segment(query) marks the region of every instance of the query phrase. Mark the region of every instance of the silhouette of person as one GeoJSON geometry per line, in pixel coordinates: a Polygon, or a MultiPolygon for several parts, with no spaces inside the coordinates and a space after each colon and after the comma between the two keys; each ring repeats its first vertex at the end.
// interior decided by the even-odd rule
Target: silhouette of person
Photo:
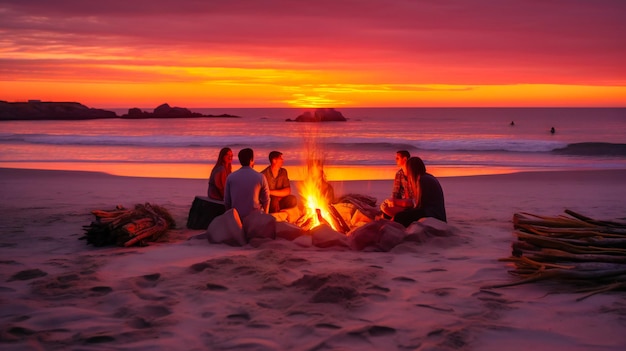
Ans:
{"type": "Polygon", "coordinates": [[[555,129],[553,126],[550,131],[551,134],[555,134],[555,129]]]}

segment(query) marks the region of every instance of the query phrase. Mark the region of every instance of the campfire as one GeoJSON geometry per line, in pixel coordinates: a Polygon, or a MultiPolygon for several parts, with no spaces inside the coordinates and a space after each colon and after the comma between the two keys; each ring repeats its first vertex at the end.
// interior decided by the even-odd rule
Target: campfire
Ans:
{"type": "Polygon", "coordinates": [[[345,234],[350,230],[350,226],[346,222],[333,204],[334,196],[334,191],[331,185],[326,181],[322,161],[318,159],[308,159],[305,178],[300,188],[300,192],[304,208],[304,213],[298,220],[296,224],[305,230],[309,230],[323,224],[327,225],[336,231],[345,234]]]}

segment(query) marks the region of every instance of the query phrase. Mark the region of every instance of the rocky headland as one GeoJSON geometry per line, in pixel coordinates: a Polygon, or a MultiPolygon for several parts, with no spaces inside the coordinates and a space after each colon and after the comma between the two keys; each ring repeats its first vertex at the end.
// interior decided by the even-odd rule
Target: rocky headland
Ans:
{"type": "Polygon", "coordinates": [[[113,118],[132,119],[163,118],[200,118],[207,117],[238,118],[238,116],[225,114],[219,115],[204,115],[199,113],[193,112],[186,108],[176,107],[172,107],[166,103],[159,106],[152,112],[147,112],[137,108],[130,108],[127,113],[119,117],[115,112],[102,109],[90,108],[77,102],[44,102],[37,100],[31,100],[27,102],[12,102],[0,101],[0,121],[5,120],[83,120],[113,118]]]}
{"type": "Polygon", "coordinates": [[[114,118],[118,117],[115,112],[101,109],[90,108],[77,102],[43,102],[36,100],[31,100],[27,102],[8,102],[0,101],[0,120],[80,120],[95,119],[114,118]]]}

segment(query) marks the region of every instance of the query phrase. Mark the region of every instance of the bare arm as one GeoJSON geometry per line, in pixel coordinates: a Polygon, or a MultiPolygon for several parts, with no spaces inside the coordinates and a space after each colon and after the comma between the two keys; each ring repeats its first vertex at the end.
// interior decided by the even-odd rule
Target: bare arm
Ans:
{"type": "Polygon", "coordinates": [[[278,180],[277,178],[278,184],[275,186],[279,189],[271,190],[270,193],[273,196],[284,197],[291,194],[290,180],[289,180],[287,171],[283,168],[280,168],[278,176],[278,180]]]}
{"type": "Polygon", "coordinates": [[[284,197],[291,194],[291,190],[290,187],[285,187],[287,188],[272,190],[270,190],[270,195],[274,196],[283,197],[284,197]]]}
{"type": "Polygon", "coordinates": [[[390,198],[385,200],[385,201],[389,207],[403,207],[407,208],[410,207],[414,207],[414,200],[410,198],[408,199],[404,199],[390,198]]]}

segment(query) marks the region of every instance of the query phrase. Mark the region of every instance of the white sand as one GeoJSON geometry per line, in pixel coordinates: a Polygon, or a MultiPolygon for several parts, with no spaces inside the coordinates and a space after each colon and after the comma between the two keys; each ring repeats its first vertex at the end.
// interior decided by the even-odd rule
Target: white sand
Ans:
{"type": "MultiPolygon", "coordinates": [[[[598,219],[614,219],[626,216],[626,171],[560,172],[450,178],[440,179],[445,191],[449,223],[458,229],[457,237],[422,244],[404,243],[389,252],[359,252],[336,249],[303,248],[280,239],[255,248],[213,245],[203,240],[185,240],[203,231],[184,229],[192,199],[206,192],[206,181],[198,180],[118,177],[94,173],[0,169],[1,220],[0,248],[0,350],[156,350],[593,350],[625,350],[626,342],[626,295],[623,291],[599,294],[578,302],[571,286],[547,282],[483,291],[482,285],[514,281],[498,258],[509,257],[512,238],[512,213],[519,211],[558,216],[567,208],[598,219]],[[161,205],[173,213],[179,228],[171,231],[167,242],[132,248],[95,248],[78,239],[92,219],[91,209],[112,209],[117,203],[127,207],[146,202],[161,205]]],[[[336,194],[355,192],[374,196],[381,200],[391,192],[391,181],[360,181],[335,184],[336,194]]]]}

